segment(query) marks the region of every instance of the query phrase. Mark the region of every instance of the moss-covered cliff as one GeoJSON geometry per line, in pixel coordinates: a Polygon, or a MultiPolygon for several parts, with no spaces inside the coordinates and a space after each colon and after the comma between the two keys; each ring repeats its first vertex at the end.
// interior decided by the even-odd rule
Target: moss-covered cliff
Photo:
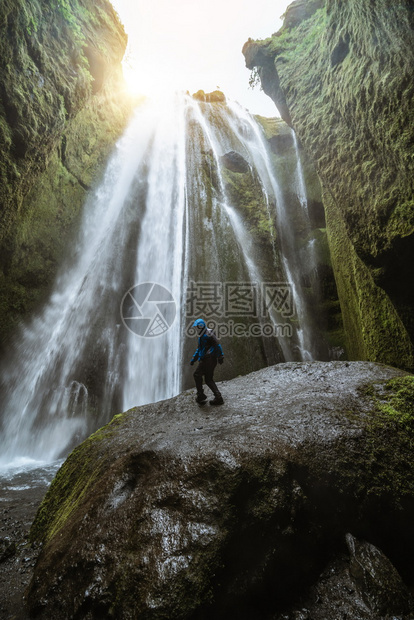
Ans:
{"type": "Polygon", "coordinates": [[[329,241],[346,331],[348,352],[351,358],[375,360],[409,368],[413,368],[414,314],[414,294],[411,271],[414,257],[413,138],[412,102],[414,86],[413,10],[410,1],[378,0],[374,3],[363,0],[296,0],[287,11],[283,29],[265,41],[248,41],[243,49],[248,68],[258,68],[264,91],[273,98],[283,117],[294,129],[317,168],[322,183],[329,241]]]}
{"type": "Polygon", "coordinates": [[[2,215],[0,229],[0,340],[4,341],[15,323],[43,298],[52,280],[63,252],[68,244],[87,191],[99,175],[105,161],[130,112],[130,105],[124,95],[120,65],[126,46],[126,36],[116,14],[108,0],[98,0],[92,3],[87,0],[4,0],[0,7],[0,53],[2,60],[0,72],[0,196],[2,215]]]}

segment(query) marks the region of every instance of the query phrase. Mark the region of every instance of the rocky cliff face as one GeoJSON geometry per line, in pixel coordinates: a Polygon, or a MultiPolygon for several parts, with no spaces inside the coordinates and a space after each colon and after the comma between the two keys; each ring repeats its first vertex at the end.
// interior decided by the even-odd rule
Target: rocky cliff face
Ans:
{"type": "Polygon", "coordinates": [[[4,339],[18,319],[32,309],[44,295],[55,274],[57,265],[69,240],[86,192],[97,177],[130,112],[130,107],[122,93],[121,62],[126,46],[126,35],[110,3],[106,0],[91,3],[86,0],[3,0],[0,9],[0,54],[2,61],[0,72],[0,195],[2,214],[0,233],[0,283],[2,302],[0,308],[0,340],[4,339]]]}
{"type": "Polygon", "coordinates": [[[411,271],[414,257],[413,144],[412,102],[414,85],[413,74],[413,4],[407,0],[396,3],[389,0],[370,2],[363,0],[296,0],[287,11],[283,29],[264,41],[247,41],[243,50],[248,68],[258,70],[264,90],[273,98],[282,116],[293,128],[316,166],[322,183],[328,234],[347,338],[347,348],[351,358],[376,360],[408,368],[413,367],[414,315],[414,294],[411,271]]]}
{"type": "Polygon", "coordinates": [[[58,473],[32,525],[31,539],[44,544],[28,593],[31,618],[140,618],[199,619],[222,618],[295,620],[299,618],[371,620],[412,617],[407,586],[412,584],[414,477],[410,462],[413,437],[414,376],[382,365],[361,362],[283,363],[219,385],[226,402],[221,408],[197,407],[192,390],[166,401],[137,408],[119,416],[74,450],[58,473]]]}

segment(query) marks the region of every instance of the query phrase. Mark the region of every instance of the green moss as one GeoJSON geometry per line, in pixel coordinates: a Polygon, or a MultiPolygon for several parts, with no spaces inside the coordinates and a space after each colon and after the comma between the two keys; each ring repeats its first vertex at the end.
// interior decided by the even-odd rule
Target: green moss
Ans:
{"type": "Polygon", "coordinates": [[[387,231],[391,239],[392,238],[397,236],[406,237],[414,233],[414,201],[409,201],[401,204],[397,204],[396,208],[393,211],[387,225],[387,231]]]}
{"type": "Polygon", "coordinates": [[[411,342],[406,330],[395,308],[383,290],[376,285],[371,271],[357,255],[348,235],[342,215],[335,203],[328,194],[325,198],[328,231],[332,261],[335,273],[345,330],[347,351],[350,359],[365,359],[388,363],[395,366],[410,369],[413,365],[413,355],[411,342]]]}
{"type": "Polygon", "coordinates": [[[241,173],[237,173],[223,168],[222,172],[226,187],[226,192],[230,200],[231,204],[241,211],[247,222],[251,232],[262,242],[270,244],[269,232],[274,238],[275,234],[274,225],[269,212],[260,182],[253,172],[241,173]]]}
{"type": "Polygon", "coordinates": [[[354,408],[342,411],[342,415],[356,428],[352,438],[345,444],[338,443],[336,447],[335,463],[331,471],[325,474],[322,463],[320,475],[322,480],[335,480],[335,488],[340,489],[338,499],[345,497],[348,504],[356,501],[360,511],[367,509],[375,512],[393,510],[401,511],[401,507],[406,500],[414,501],[414,469],[412,461],[412,454],[414,443],[414,376],[408,375],[390,380],[385,384],[381,382],[366,385],[358,390],[364,404],[364,414],[358,405],[354,408]]]}
{"type": "Polygon", "coordinates": [[[414,445],[414,377],[409,375],[390,380],[385,387],[385,392],[375,396],[375,405],[367,424],[368,435],[365,448],[374,482],[370,493],[376,493],[380,488],[382,492],[387,490],[402,497],[406,495],[414,496],[414,470],[412,466],[412,452],[414,445]],[[382,457],[386,458],[387,468],[381,462],[382,457]]]}
{"type": "Polygon", "coordinates": [[[264,117],[260,115],[255,115],[255,119],[261,126],[263,130],[266,139],[268,140],[281,133],[286,131],[286,124],[279,118],[270,118],[264,117]]]}
{"type": "Polygon", "coordinates": [[[93,487],[110,462],[110,456],[106,449],[100,450],[100,444],[112,436],[118,426],[125,422],[128,412],[114,416],[109,423],[94,433],[71,453],[57,473],[47,493],[38,510],[30,532],[30,542],[46,542],[55,536],[81,504],[89,499],[93,487]]]}
{"type": "Polygon", "coordinates": [[[410,369],[414,368],[414,305],[411,289],[414,229],[412,190],[414,167],[412,148],[412,33],[408,8],[382,1],[378,3],[375,14],[366,10],[362,0],[350,0],[345,3],[330,3],[302,22],[254,45],[258,64],[273,61],[277,71],[271,79],[267,69],[264,85],[283,109],[287,109],[296,132],[316,166],[323,185],[329,239],[338,291],[343,312],[348,346],[352,358],[376,360],[410,369]]]}
{"type": "Polygon", "coordinates": [[[381,414],[382,421],[387,421],[398,425],[405,431],[414,437],[414,377],[410,376],[390,380],[386,386],[389,393],[385,395],[385,402],[379,403],[378,407],[381,414]]]}
{"type": "Polygon", "coordinates": [[[305,22],[296,29],[289,30],[285,29],[276,35],[264,40],[264,44],[269,52],[277,56],[281,62],[288,62],[296,59],[296,56],[306,57],[310,50],[316,45],[324,44],[326,37],[326,31],[327,18],[326,7],[323,7],[314,14],[311,27],[308,27],[308,21],[305,22]],[[301,33],[298,37],[298,29],[301,33]]]}
{"type": "Polygon", "coordinates": [[[91,487],[98,477],[101,470],[101,463],[97,462],[93,463],[84,459],[84,449],[82,445],[73,452],[58,472],[46,497],[43,501],[38,511],[30,533],[30,541],[36,541],[47,542],[62,528],[69,517],[87,497],[91,487]]]}

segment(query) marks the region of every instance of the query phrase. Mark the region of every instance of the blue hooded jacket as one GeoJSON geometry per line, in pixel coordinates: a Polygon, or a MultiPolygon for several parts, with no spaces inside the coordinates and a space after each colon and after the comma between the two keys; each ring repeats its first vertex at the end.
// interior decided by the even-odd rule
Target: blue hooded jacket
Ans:
{"type": "Polygon", "coordinates": [[[190,362],[201,361],[207,356],[215,357],[221,360],[224,356],[222,348],[216,336],[212,330],[208,329],[205,323],[202,319],[198,319],[193,325],[197,327],[203,327],[203,331],[198,340],[198,346],[190,362]]]}

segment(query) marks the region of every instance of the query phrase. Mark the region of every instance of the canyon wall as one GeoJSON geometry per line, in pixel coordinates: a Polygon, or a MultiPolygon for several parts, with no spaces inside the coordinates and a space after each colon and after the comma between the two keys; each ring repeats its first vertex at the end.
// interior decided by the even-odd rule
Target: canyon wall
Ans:
{"type": "Polygon", "coordinates": [[[0,199],[2,213],[0,227],[0,342],[4,344],[17,322],[31,311],[45,298],[62,257],[70,243],[86,193],[98,179],[116,139],[122,131],[131,112],[131,104],[124,92],[121,64],[127,41],[124,30],[111,4],[106,0],[91,3],[86,0],[3,0],[0,9],[0,54],[3,62],[0,71],[0,199]]]}
{"type": "Polygon", "coordinates": [[[288,8],[282,29],[264,41],[248,41],[243,48],[247,66],[259,75],[264,91],[274,100],[284,120],[293,128],[316,167],[322,184],[329,242],[344,322],[348,354],[351,359],[367,359],[413,369],[414,303],[412,268],[414,255],[413,144],[412,100],[413,96],[413,7],[409,1],[323,0],[297,0],[288,8]]]}

